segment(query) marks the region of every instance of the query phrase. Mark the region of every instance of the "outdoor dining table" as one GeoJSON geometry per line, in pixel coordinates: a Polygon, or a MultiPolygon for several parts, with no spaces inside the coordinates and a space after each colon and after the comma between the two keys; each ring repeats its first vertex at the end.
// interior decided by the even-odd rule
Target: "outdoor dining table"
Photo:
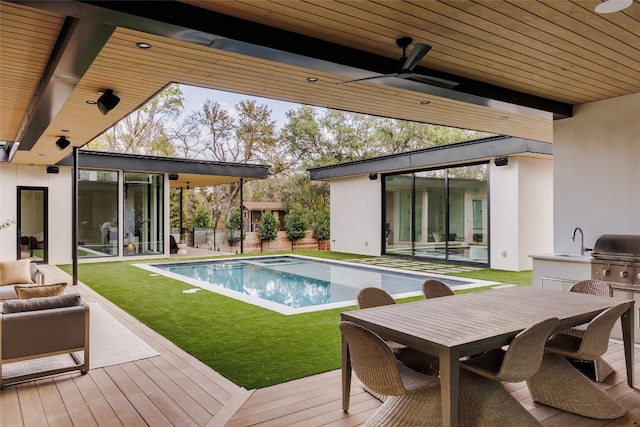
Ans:
{"type": "MultiPolygon", "coordinates": [[[[522,330],[546,318],[557,317],[560,321],[557,331],[588,322],[604,310],[623,302],[629,302],[629,308],[621,318],[628,385],[633,386],[634,367],[633,336],[633,300],[606,297],[523,286],[507,286],[484,291],[351,311],[341,313],[341,319],[356,323],[378,334],[383,338],[404,344],[425,353],[439,357],[443,426],[456,426],[458,414],[459,357],[469,356],[507,345],[522,330]]],[[[342,392],[343,410],[348,412],[351,383],[351,368],[348,345],[343,336],[342,341],[342,392]]]]}

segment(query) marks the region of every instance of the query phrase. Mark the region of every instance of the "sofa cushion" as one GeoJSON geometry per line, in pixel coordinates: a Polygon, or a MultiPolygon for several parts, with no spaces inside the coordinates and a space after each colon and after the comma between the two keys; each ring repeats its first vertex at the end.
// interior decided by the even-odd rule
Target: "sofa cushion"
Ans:
{"type": "Polygon", "coordinates": [[[63,294],[66,286],[66,281],[61,283],[44,285],[15,285],[14,288],[18,299],[25,299],[45,297],[58,296],[63,294]]]}
{"type": "Polygon", "coordinates": [[[24,259],[0,262],[0,285],[25,284],[35,283],[32,280],[30,267],[31,261],[29,258],[24,259]]]}
{"type": "Polygon", "coordinates": [[[42,310],[76,306],[81,305],[81,297],[79,293],[69,293],[64,295],[48,297],[25,299],[21,300],[19,299],[7,300],[3,302],[2,310],[3,314],[42,310]]]}

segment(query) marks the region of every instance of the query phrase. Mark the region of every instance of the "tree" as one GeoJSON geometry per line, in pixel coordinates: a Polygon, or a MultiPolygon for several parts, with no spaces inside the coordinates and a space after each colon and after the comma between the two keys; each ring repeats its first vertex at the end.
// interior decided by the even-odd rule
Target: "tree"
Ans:
{"type": "Polygon", "coordinates": [[[204,205],[200,203],[197,206],[192,216],[192,224],[194,228],[211,228],[211,218],[207,209],[204,205]]]}
{"type": "Polygon", "coordinates": [[[240,241],[242,236],[241,232],[242,224],[242,220],[241,211],[239,207],[235,207],[231,212],[227,221],[227,227],[229,234],[228,241],[231,246],[240,241]]]}
{"type": "MultiPolygon", "coordinates": [[[[261,219],[258,223],[258,234],[262,244],[263,241],[272,241],[276,239],[278,232],[278,223],[275,216],[271,210],[266,210],[262,215],[261,219]]],[[[262,252],[262,246],[261,249],[262,252]]]]}
{"type": "Polygon", "coordinates": [[[294,242],[301,239],[305,237],[307,229],[307,221],[305,220],[304,213],[301,206],[295,206],[285,217],[285,227],[287,231],[287,234],[292,243],[292,251],[294,248],[294,242]]]}
{"type": "Polygon", "coordinates": [[[320,241],[324,240],[328,240],[330,237],[330,214],[329,209],[325,208],[321,210],[316,212],[315,212],[311,228],[313,231],[313,236],[318,242],[318,248],[320,248],[320,241]]]}
{"type": "Polygon", "coordinates": [[[178,84],[171,84],[148,102],[124,118],[87,145],[87,149],[99,150],[120,153],[170,156],[174,155],[174,147],[170,140],[171,126],[183,110],[184,99],[178,84]]]}

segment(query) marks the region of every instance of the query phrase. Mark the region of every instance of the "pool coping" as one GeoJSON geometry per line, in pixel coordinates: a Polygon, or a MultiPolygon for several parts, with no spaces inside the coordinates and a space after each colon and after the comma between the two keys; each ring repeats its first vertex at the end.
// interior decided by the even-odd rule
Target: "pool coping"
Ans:
{"type": "MultiPolygon", "coordinates": [[[[240,301],[277,312],[284,315],[293,315],[346,307],[357,305],[357,300],[350,300],[311,306],[295,308],[229,289],[198,280],[189,278],[155,267],[160,264],[182,265],[200,263],[208,261],[219,262],[245,260],[255,258],[273,258],[286,257],[303,259],[331,264],[335,264],[362,269],[404,274],[412,276],[421,276],[429,278],[464,281],[471,283],[463,285],[456,285],[455,289],[469,289],[479,287],[497,285],[501,283],[476,279],[460,278],[435,273],[421,272],[381,266],[369,265],[339,260],[331,260],[296,254],[261,255],[244,257],[224,257],[207,260],[203,259],[179,261],[174,260],[163,262],[144,263],[132,265],[146,270],[153,274],[171,278],[195,287],[184,291],[185,294],[197,294],[197,290],[205,290],[229,297],[240,301]]],[[[420,291],[395,294],[391,295],[396,299],[423,295],[420,291]]]]}

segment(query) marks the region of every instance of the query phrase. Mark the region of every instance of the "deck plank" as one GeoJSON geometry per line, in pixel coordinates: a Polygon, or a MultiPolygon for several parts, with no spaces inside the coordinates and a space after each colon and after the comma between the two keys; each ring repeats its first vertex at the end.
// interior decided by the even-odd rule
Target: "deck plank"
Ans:
{"type": "MultiPolygon", "coordinates": [[[[251,426],[360,427],[380,405],[379,401],[364,391],[355,376],[352,384],[350,409],[347,414],[341,410],[341,371],[337,370],[257,390],[244,390],[173,344],[80,282],[77,287],[68,287],[71,292],[80,292],[85,300],[98,302],[105,310],[161,355],[104,368],[91,369],[88,374],[72,373],[6,387],[0,391],[0,423],[3,427],[58,426],[72,425],[93,427],[127,425],[163,426],[247,427],[251,426]]],[[[532,402],[526,383],[504,384],[508,391],[546,427],[625,427],[640,426],[640,390],[630,388],[626,383],[623,348],[620,342],[614,340],[604,358],[617,370],[600,385],[608,394],[618,400],[629,413],[618,420],[591,420],[532,402]]],[[[47,283],[70,281],[70,277],[56,267],[46,266],[47,283]]],[[[640,347],[636,346],[635,382],[640,386],[640,347]]]]}

